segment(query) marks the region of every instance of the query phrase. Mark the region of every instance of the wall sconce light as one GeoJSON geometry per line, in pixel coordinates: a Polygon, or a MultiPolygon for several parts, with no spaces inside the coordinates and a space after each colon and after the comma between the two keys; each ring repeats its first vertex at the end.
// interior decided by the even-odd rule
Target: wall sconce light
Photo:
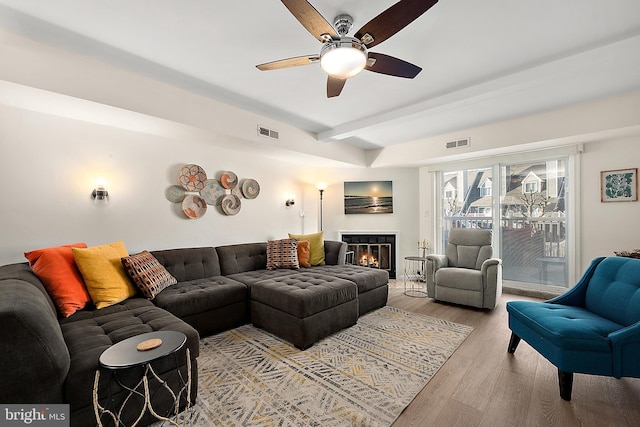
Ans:
{"type": "Polygon", "coordinates": [[[293,206],[295,203],[295,199],[294,201],[293,197],[289,197],[285,202],[285,205],[288,207],[293,206]]]}
{"type": "Polygon", "coordinates": [[[98,181],[95,188],[91,194],[91,198],[93,199],[95,204],[108,204],[109,193],[108,192],[105,185],[103,181],[98,181]]]}

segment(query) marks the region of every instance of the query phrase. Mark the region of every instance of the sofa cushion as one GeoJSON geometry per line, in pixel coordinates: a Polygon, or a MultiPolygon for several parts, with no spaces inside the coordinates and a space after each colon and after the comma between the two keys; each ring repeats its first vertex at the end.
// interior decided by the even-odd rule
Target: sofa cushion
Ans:
{"type": "Polygon", "coordinates": [[[211,278],[192,280],[194,281],[181,282],[166,289],[158,294],[153,302],[159,307],[163,308],[172,313],[180,318],[185,318],[192,315],[206,312],[221,307],[239,302],[243,302],[247,300],[247,287],[242,283],[223,276],[217,276],[211,278]]]}
{"type": "Polygon", "coordinates": [[[41,281],[33,272],[27,262],[23,262],[0,266],[0,280],[8,280],[6,279],[24,281],[38,289],[40,293],[44,296],[52,313],[56,315],[57,311],[56,307],[41,281]]]}
{"type": "MultiPolygon", "coordinates": [[[[389,275],[387,271],[378,269],[347,264],[342,265],[320,266],[311,268],[308,272],[321,274],[340,278],[354,282],[358,287],[358,293],[364,293],[388,284],[389,275]]],[[[300,272],[306,274],[308,270],[304,270],[300,272]]]]}
{"type": "MultiPolygon", "coordinates": [[[[44,292],[36,286],[19,279],[4,279],[0,278],[0,347],[3,353],[0,359],[0,402],[5,403],[49,402],[56,403],[62,402],[62,388],[70,366],[70,356],[58,322],[55,310],[50,306],[51,302],[44,292]]],[[[25,262],[24,268],[29,269],[25,262]]]]}
{"type": "Polygon", "coordinates": [[[126,275],[121,259],[129,255],[123,242],[119,241],[113,243],[85,248],[72,248],[74,257],[95,306],[99,309],[118,303],[136,295],[137,291],[126,275]]]}
{"type": "Polygon", "coordinates": [[[295,271],[286,269],[269,270],[263,269],[264,270],[249,271],[241,273],[233,274],[225,277],[235,280],[244,284],[249,288],[249,296],[250,294],[250,290],[252,285],[262,280],[290,275],[295,273],[295,271]]]}
{"type": "Polygon", "coordinates": [[[257,243],[250,243],[231,245],[219,246],[215,248],[219,258],[221,274],[225,276],[229,275],[257,270],[262,270],[266,269],[266,250],[267,242],[259,242],[257,243]]]}
{"type": "Polygon", "coordinates": [[[289,238],[294,238],[300,240],[306,240],[310,241],[310,263],[312,266],[325,265],[324,235],[324,233],[322,232],[312,234],[300,235],[289,233],[289,238]]]}
{"type": "Polygon", "coordinates": [[[463,268],[448,267],[436,270],[435,279],[436,283],[440,286],[465,290],[477,291],[480,292],[484,290],[482,271],[478,270],[463,268]]]}
{"type": "Polygon", "coordinates": [[[512,301],[507,304],[507,309],[511,317],[515,320],[530,327],[534,332],[543,337],[557,348],[568,350],[582,350],[606,353],[611,353],[611,344],[607,336],[612,332],[620,330],[623,326],[604,318],[581,307],[550,303],[544,303],[528,301],[512,301]]]}
{"type": "Polygon", "coordinates": [[[628,326],[640,321],[640,263],[633,258],[613,257],[607,257],[599,263],[593,274],[586,292],[584,305],[589,310],[605,318],[622,325],[628,326]]]}
{"type": "Polygon", "coordinates": [[[299,267],[297,246],[298,244],[298,239],[282,239],[278,240],[269,240],[267,243],[267,269],[272,270],[281,268],[286,269],[298,269],[299,267]]]}
{"type": "Polygon", "coordinates": [[[218,255],[216,251],[213,247],[198,247],[194,248],[185,248],[151,251],[151,253],[167,270],[178,282],[182,282],[222,275],[221,274],[218,255]]]}
{"type": "Polygon", "coordinates": [[[91,302],[91,298],[83,281],[81,274],[76,265],[71,247],[86,248],[85,242],[72,244],[29,251],[24,253],[34,273],[40,279],[54,303],[59,314],[63,317],[67,317],[84,307],[91,302]]]}
{"type": "Polygon", "coordinates": [[[166,288],[177,283],[177,281],[158,261],[149,251],[144,251],[138,254],[123,258],[121,259],[126,272],[147,299],[153,299],[155,296],[166,288]]]}

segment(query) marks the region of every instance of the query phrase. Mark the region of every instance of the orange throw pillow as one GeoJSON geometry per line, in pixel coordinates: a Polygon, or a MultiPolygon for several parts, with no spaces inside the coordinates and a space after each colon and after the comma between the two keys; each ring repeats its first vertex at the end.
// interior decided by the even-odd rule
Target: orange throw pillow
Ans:
{"type": "Polygon", "coordinates": [[[298,240],[297,250],[299,265],[302,267],[311,267],[310,260],[310,240],[298,240]]]}
{"type": "Polygon", "coordinates": [[[42,282],[45,288],[52,299],[61,316],[68,317],[77,311],[83,309],[91,300],[75,261],[71,247],[86,248],[86,243],[77,243],[69,245],[33,250],[24,253],[34,273],[42,282]]]}

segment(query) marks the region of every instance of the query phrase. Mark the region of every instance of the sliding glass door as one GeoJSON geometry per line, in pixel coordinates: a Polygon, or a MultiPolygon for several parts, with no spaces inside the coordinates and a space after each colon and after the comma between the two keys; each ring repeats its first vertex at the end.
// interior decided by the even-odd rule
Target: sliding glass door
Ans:
{"type": "Polygon", "coordinates": [[[446,247],[449,231],[454,228],[484,228],[493,230],[495,255],[503,260],[503,279],[507,285],[544,290],[551,286],[566,288],[568,275],[567,258],[568,201],[567,196],[567,158],[553,158],[520,163],[496,164],[481,168],[471,168],[441,172],[438,182],[440,188],[439,209],[442,214],[439,229],[442,248],[446,247]]]}
{"type": "Polygon", "coordinates": [[[502,184],[500,198],[501,256],[503,260],[503,279],[518,282],[567,287],[567,250],[566,246],[567,230],[567,200],[566,196],[567,180],[567,159],[553,159],[552,160],[504,165],[500,166],[502,184]]]}

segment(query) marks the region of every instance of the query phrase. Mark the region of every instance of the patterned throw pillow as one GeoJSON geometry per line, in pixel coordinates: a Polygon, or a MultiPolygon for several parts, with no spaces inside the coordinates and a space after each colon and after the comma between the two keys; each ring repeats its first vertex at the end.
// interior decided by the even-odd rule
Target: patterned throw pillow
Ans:
{"type": "Polygon", "coordinates": [[[121,259],[125,270],[146,298],[153,299],[159,293],[166,288],[177,283],[177,281],[159,262],[152,254],[147,251],[140,252],[142,253],[127,257],[121,259]]]}
{"type": "Polygon", "coordinates": [[[298,241],[297,239],[282,239],[280,240],[269,240],[267,243],[267,269],[271,270],[276,269],[298,269],[299,267],[297,247],[298,241]]]}

